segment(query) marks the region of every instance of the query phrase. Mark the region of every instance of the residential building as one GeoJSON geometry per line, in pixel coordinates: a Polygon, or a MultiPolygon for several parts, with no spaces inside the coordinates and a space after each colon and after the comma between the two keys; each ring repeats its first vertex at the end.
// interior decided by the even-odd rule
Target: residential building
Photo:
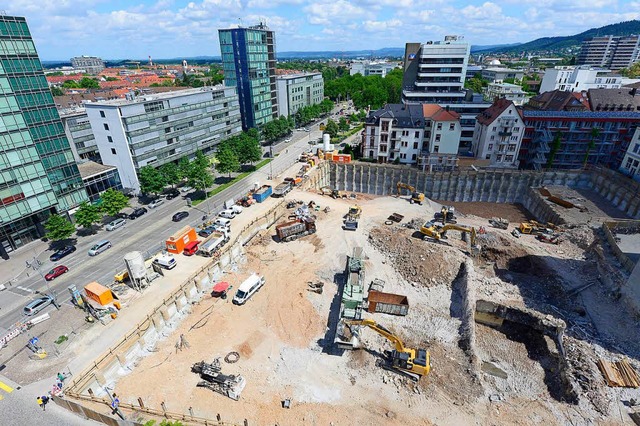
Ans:
{"type": "Polygon", "coordinates": [[[378,75],[384,78],[389,72],[398,67],[397,64],[388,62],[355,61],[351,63],[350,71],[350,75],[360,74],[364,76],[378,75]]]}
{"type": "Polygon", "coordinates": [[[246,28],[222,29],[218,30],[225,82],[225,86],[237,88],[243,130],[261,126],[278,117],[277,92],[276,80],[275,35],[264,23],[246,28]]]}
{"type": "Polygon", "coordinates": [[[418,105],[426,103],[434,103],[456,112],[460,115],[461,135],[459,149],[461,153],[467,153],[471,148],[476,116],[490,106],[491,102],[484,101],[482,94],[475,94],[471,91],[463,88],[466,76],[470,47],[460,36],[446,36],[444,41],[432,41],[425,43],[407,43],[405,48],[403,86],[402,98],[404,103],[418,105]]]}
{"type": "Polygon", "coordinates": [[[499,67],[489,67],[491,68],[486,68],[481,71],[482,78],[487,80],[493,83],[500,83],[507,79],[513,79],[519,81],[523,79],[524,75],[524,71],[507,68],[499,67]]]}
{"type": "Polygon", "coordinates": [[[473,78],[478,74],[480,74],[481,75],[483,68],[481,65],[468,65],[467,68],[466,72],[465,79],[466,80],[473,78]]]}
{"type": "Polygon", "coordinates": [[[422,146],[422,150],[419,157],[418,165],[422,170],[435,171],[449,171],[457,169],[458,154],[461,131],[459,114],[447,108],[443,108],[436,104],[424,104],[422,107],[425,124],[424,138],[422,146]]]}
{"type": "Polygon", "coordinates": [[[635,131],[624,157],[620,169],[620,171],[637,181],[640,181],[640,126],[635,131]]]}
{"type": "Polygon", "coordinates": [[[102,161],[106,165],[116,166],[125,190],[140,193],[140,186],[137,172],[146,165],[157,167],[170,162],[174,162],[185,156],[192,158],[197,150],[207,153],[212,152],[219,142],[241,132],[241,123],[238,98],[233,87],[220,86],[206,87],[135,97],[89,103],[85,104],[86,111],[102,161]]]}
{"type": "Polygon", "coordinates": [[[607,36],[594,37],[583,41],[581,49],[577,59],[577,64],[582,65],[589,65],[606,68],[613,70],[617,70],[628,67],[640,59],[640,37],[637,35],[621,36],[605,35],[607,36]]]}
{"type": "Polygon", "coordinates": [[[324,98],[324,81],[321,73],[317,72],[315,73],[308,73],[288,75],[281,75],[276,77],[277,89],[278,114],[281,116],[290,116],[296,113],[300,108],[320,103],[324,98]]]}
{"type": "Polygon", "coordinates": [[[60,117],[64,127],[65,133],[69,142],[75,158],[77,162],[89,160],[101,163],[100,155],[86,110],[82,107],[59,109],[60,117]]]}
{"type": "Polygon", "coordinates": [[[558,66],[553,68],[547,69],[541,82],[540,91],[544,92],[556,90],[568,91],[572,92],[585,91],[594,88],[604,88],[609,89],[616,88],[620,88],[622,83],[622,77],[616,74],[612,74],[610,70],[587,66],[558,66]]]}
{"type": "Polygon", "coordinates": [[[100,197],[106,190],[111,189],[123,191],[123,189],[117,168],[114,166],[107,166],[91,161],[86,160],[77,164],[88,196],[90,201],[94,202],[100,199],[100,197]]]}
{"type": "Polygon", "coordinates": [[[81,56],[79,57],[75,57],[70,59],[72,67],[77,70],[82,70],[89,74],[96,75],[100,73],[105,67],[105,63],[101,58],[93,56],[81,56]]]}
{"type": "Polygon", "coordinates": [[[472,150],[475,158],[490,160],[489,167],[502,168],[517,168],[519,164],[518,157],[525,129],[525,125],[520,111],[511,99],[499,98],[494,102],[492,106],[480,114],[477,118],[472,150]]]}
{"type": "Polygon", "coordinates": [[[0,257],[8,258],[8,253],[29,242],[44,236],[43,224],[51,213],[62,213],[70,211],[88,198],[56,108],[25,18],[0,15],[0,109],[3,123],[0,130],[0,257]]]}
{"type": "Polygon", "coordinates": [[[519,85],[507,83],[490,83],[485,90],[484,97],[485,100],[490,102],[502,98],[506,99],[512,102],[516,105],[520,106],[528,101],[529,97],[525,91],[519,85]]]}

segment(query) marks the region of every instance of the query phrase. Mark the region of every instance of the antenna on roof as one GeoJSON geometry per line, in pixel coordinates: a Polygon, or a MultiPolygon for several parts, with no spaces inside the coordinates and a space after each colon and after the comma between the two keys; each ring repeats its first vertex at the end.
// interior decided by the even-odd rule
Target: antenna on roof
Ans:
{"type": "Polygon", "coordinates": [[[242,18],[238,17],[240,18],[236,18],[238,19],[238,24],[239,28],[242,28],[243,27],[242,18]]]}

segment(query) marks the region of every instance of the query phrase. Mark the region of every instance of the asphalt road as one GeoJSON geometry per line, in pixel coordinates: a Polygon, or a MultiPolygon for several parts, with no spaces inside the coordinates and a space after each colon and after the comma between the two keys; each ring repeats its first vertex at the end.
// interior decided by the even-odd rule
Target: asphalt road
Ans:
{"type": "MultiPolygon", "coordinates": [[[[223,209],[225,201],[243,196],[258,182],[264,182],[272,173],[276,177],[295,163],[301,153],[310,148],[309,141],[319,140],[322,134],[317,124],[308,127],[311,132],[295,131],[289,143],[281,142],[271,147],[274,155],[278,154],[272,162],[195,207],[187,207],[186,201],[181,197],[169,201],[154,209],[147,208],[149,212],[134,220],[127,219],[125,226],[114,231],[100,230],[94,235],[77,238],[77,251],[55,263],[48,260],[52,251],[47,251],[38,257],[42,264],[38,272],[20,280],[2,293],[0,300],[0,335],[14,324],[25,318],[22,310],[25,304],[39,295],[35,292],[54,293],[59,303],[70,303],[70,295],[66,287],[74,284],[80,289],[89,282],[109,283],[113,281],[114,274],[124,269],[123,256],[129,251],[156,252],[163,248],[165,239],[185,225],[197,226],[201,223],[203,214],[213,215],[223,209]],[[54,265],[66,265],[70,271],[48,283],[42,278],[54,265]],[[113,247],[96,256],[90,257],[87,253],[91,246],[104,239],[108,239],[113,247]],[[179,211],[189,211],[189,217],[179,222],[172,222],[171,216],[179,211]]],[[[55,308],[49,307],[45,311],[55,308]]]]}

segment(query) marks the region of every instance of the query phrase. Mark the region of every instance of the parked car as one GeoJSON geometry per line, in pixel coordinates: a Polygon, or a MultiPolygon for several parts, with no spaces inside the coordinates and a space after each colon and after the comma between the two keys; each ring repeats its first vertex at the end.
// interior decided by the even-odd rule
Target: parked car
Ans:
{"type": "Polygon", "coordinates": [[[91,256],[95,256],[110,248],[112,246],[111,245],[110,241],[106,240],[102,240],[93,246],[87,253],[91,256]]]}
{"type": "Polygon", "coordinates": [[[225,209],[227,210],[223,210],[217,214],[219,215],[217,216],[228,219],[233,219],[237,214],[234,210],[230,209],[225,209]]]}
{"type": "Polygon", "coordinates": [[[172,216],[172,221],[177,222],[178,222],[185,218],[189,216],[189,213],[185,211],[182,211],[177,213],[172,216]]]}
{"type": "Polygon", "coordinates": [[[23,313],[28,316],[34,315],[41,311],[46,307],[53,303],[53,298],[47,295],[42,297],[41,297],[30,302],[23,308],[23,313]]]}
{"type": "Polygon", "coordinates": [[[200,230],[198,233],[198,235],[204,238],[206,238],[210,236],[216,229],[216,227],[212,225],[200,230]]]}
{"type": "Polygon", "coordinates": [[[134,209],[134,211],[127,217],[132,220],[133,220],[143,215],[148,211],[146,208],[142,207],[134,209]]]}
{"type": "Polygon", "coordinates": [[[224,228],[230,230],[231,223],[230,219],[223,218],[219,217],[214,221],[213,225],[217,227],[224,228]]]}
{"type": "Polygon", "coordinates": [[[305,127],[303,130],[306,132],[310,132],[310,130],[309,129],[305,127]]]}
{"type": "Polygon", "coordinates": [[[106,230],[108,231],[112,231],[124,226],[126,222],[126,219],[120,218],[119,218],[112,221],[108,224],[107,223],[106,230]]]}
{"type": "Polygon", "coordinates": [[[56,262],[54,261],[58,261],[64,257],[76,251],[76,247],[72,245],[69,245],[59,249],[50,256],[50,260],[56,262]]]}
{"type": "Polygon", "coordinates": [[[181,192],[186,193],[193,191],[194,188],[189,186],[185,186],[180,189],[181,192]]]}
{"type": "Polygon", "coordinates": [[[283,141],[286,143],[287,143],[291,142],[291,138],[288,138],[283,141]]]}
{"type": "Polygon", "coordinates": [[[150,208],[154,208],[158,207],[164,203],[164,199],[160,198],[157,198],[149,203],[148,206],[150,208]]]}
{"type": "Polygon", "coordinates": [[[61,275],[69,271],[68,267],[67,267],[63,265],[60,265],[55,267],[45,275],[45,279],[46,281],[50,281],[61,275]]]}
{"type": "Polygon", "coordinates": [[[236,214],[236,215],[242,213],[243,209],[243,207],[239,205],[235,204],[230,207],[229,210],[233,210],[236,214]]]}
{"type": "Polygon", "coordinates": [[[180,195],[180,191],[174,188],[174,189],[169,190],[166,194],[166,199],[169,200],[170,200],[179,196],[180,195]]]}

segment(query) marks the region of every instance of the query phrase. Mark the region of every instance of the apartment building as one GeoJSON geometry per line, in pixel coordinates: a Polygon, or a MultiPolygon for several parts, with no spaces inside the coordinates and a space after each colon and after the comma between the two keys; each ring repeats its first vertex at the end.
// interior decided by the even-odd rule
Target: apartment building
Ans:
{"type": "Polygon", "coordinates": [[[423,170],[432,171],[451,171],[457,169],[459,147],[461,131],[459,114],[447,108],[443,108],[435,104],[424,104],[422,107],[425,124],[424,138],[422,146],[422,150],[419,156],[418,167],[423,170]]]}
{"type": "Polygon", "coordinates": [[[281,116],[290,116],[295,114],[300,108],[321,103],[324,98],[324,81],[321,73],[308,73],[276,76],[277,91],[278,114],[281,116]]]}
{"type": "Polygon", "coordinates": [[[402,98],[404,103],[418,105],[429,103],[434,103],[460,114],[461,135],[459,149],[461,153],[470,151],[474,133],[476,116],[487,108],[491,106],[491,102],[484,101],[482,94],[477,94],[463,88],[467,72],[470,47],[461,36],[446,36],[444,41],[431,41],[424,43],[407,43],[405,47],[402,98]]]}
{"type": "Polygon", "coordinates": [[[59,109],[60,117],[64,127],[65,133],[69,142],[75,158],[77,162],[88,160],[100,163],[102,163],[97,145],[88,116],[84,107],[69,108],[59,109]]]}
{"type": "Polygon", "coordinates": [[[507,83],[491,83],[485,88],[484,99],[489,102],[503,98],[512,102],[519,107],[528,101],[529,97],[525,91],[518,85],[507,83]]]}
{"type": "Polygon", "coordinates": [[[218,30],[225,82],[225,86],[237,88],[243,130],[259,127],[278,117],[275,46],[275,33],[264,24],[260,24],[246,28],[222,29],[218,30]]]}
{"type": "Polygon", "coordinates": [[[396,68],[397,68],[397,64],[388,62],[355,61],[351,63],[350,71],[350,75],[360,74],[364,76],[377,75],[383,78],[391,71],[396,68]]]}
{"type": "Polygon", "coordinates": [[[636,35],[624,36],[619,36],[605,35],[607,36],[595,37],[583,41],[580,52],[577,59],[577,64],[582,65],[589,65],[606,68],[613,70],[617,70],[628,67],[640,59],[640,36],[636,35]]]}
{"type": "Polygon", "coordinates": [[[518,156],[525,130],[525,125],[520,111],[513,102],[505,98],[498,98],[492,106],[478,116],[472,150],[475,158],[490,160],[490,167],[501,168],[517,168],[519,164],[518,156]]]}
{"type": "Polygon", "coordinates": [[[101,58],[93,56],[81,56],[79,57],[75,57],[70,59],[72,67],[76,70],[82,70],[86,73],[96,75],[103,71],[105,68],[105,63],[101,58]]]}
{"type": "Polygon", "coordinates": [[[0,63],[0,107],[2,125],[0,129],[0,257],[8,259],[9,253],[31,241],[43,237],[45,233],[43,224],[51,213],[63,213],[74,209],[83,201],[88,199],[71,149],[58,114],[25,18],[0,15],[0,63]]]}
{"type": "Polygon", "coordinates": [[[544,92],[556,90],[576,92],[599,88],[609,89],[620,88],[622,84],[622,76],[616,74],[612,74],[610,70],[585,65],[583,66],[559,66],[546,70],[540,86],[540,91],[544,92]]]}
{"type": "Polygon", "coordinates": [[[124,189],[137,193],[141,192],[137,173],[140,168],[149,165],[156,167],[169,162],[174,162],[185,156],[192,158],[197,150],[208,153],[213,151],[219,142],[240,133],[242,129],[238,98],[233,87],[226,87],[222,86],[189,89],[144,96],[89,103],[85,105],[87,114],[102,161],[106,165],[112,165],[117,167],[124,189]]]}
{"type": "Polygon", "coordinates": [[[640,126],[635,131],[626,152],[619,170],[623,173],[637,181],[640,181],[640,126]]]}
{"type": "Polygon", "coordinates": [[[487,80],[492,83],[501,83],[507,79],[522,80],[524,76],[524,71],[507,68],[499,67],[489,67],[491,68],[486,68],[481,71],[482,78],[487,80]]]}

